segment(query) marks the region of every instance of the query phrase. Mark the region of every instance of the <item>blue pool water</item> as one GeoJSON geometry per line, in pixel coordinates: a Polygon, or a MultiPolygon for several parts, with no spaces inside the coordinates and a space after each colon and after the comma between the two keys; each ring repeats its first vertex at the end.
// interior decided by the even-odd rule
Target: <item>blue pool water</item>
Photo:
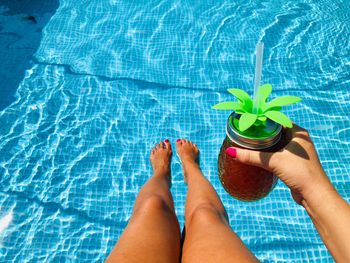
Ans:
{"type": "Polygon", "coordinates": [[[1,83],[0,92],[0,111],[12,103],[15,99],[15,92],[24,75],[26,69],[30,68],[34,64],[33,55],[39,46],[41,38],[41,31],[54,13],[58,6],[58,0],[47,1],[35,0],[23,0],[19,1],[7,0],[0,0],[0,55],[1,59],[0,76],[1,83]]]}
{"type": "MultiPolygon", "coordinates": [[[[34,57],[35,61],[17,88],[15,101],[0,113],[0,261],[11,262],[103,262],[109,253],[128,222],[136,195],[143,184],[151,175],[149,152],[155,142],[168,138],[172,142],[181,137],[192,139],[201,148],[201,168],[222,198],[229,215],[231,226],[262,262],[333,262],[305,211],[293,202],[288,189],[281,181],[267,198],[253,203],[242,203],[230,197],[221,186],[217,174],[217,157],[221,143],[225,136],[225,124],[229,113],[211,110],[212,104],[233,98],[225,91],[231,87],[245,88],[251,95],[254,69],[254,49],[258,40],[265,43],[263,82],[273,84],[274,96],[295,95],[304,98],[301,103],[286,108],[284,112],[297,123],[310,131],[326,172],[341,195],[350,202],[350,56],[350,4],[346,1],[227,1],[221,0],[208,5],[201,1],[103,1],[93,0],[85,1],[61,0],[57,10],[43,30],[43,35],[34,57]]],[[[172,190],[181,227],[184,221],[184,206],[186,191],[178,158],[174,155],[172,166],[172,190]]]]}

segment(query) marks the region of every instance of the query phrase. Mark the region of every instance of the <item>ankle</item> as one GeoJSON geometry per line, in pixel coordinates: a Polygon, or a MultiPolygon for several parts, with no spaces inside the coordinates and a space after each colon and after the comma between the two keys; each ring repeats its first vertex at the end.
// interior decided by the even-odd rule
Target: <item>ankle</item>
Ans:
{"type": "Polygon", "coordinates": [[[170,174],[170,165],[165,165],[160,167],[154,168],[153,169],[153,173],[154,175],[158,175],[162,176],[170,174]]]}
{"type": "Polygon", "coordinates": [[[198,162],[194,159],[191,157],[184,157],[180,159],[182,160],[181,161],[183,165],[184,166],[197,165],[198,167],[198,162]]]}
{"type": "Polygon", "coordinates": [[[182,163],[183,169],[185,172],[189,170],[198,169],[200,169],[199,164],[195,161],[192,159],[188,159],[190,160],[182,160],[182,163]]]}

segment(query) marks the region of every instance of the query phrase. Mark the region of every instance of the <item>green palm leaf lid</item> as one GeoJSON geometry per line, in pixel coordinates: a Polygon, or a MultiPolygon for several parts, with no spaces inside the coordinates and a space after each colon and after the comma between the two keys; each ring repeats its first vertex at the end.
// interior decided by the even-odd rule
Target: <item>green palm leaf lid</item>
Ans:
{"type": "Polygon", "coordinates": [[[243,90],[239,89],[228,89],[228,92],[235,96],[238,100],[238,102],[222,102],[217,104],[212,107],[213,109],[222,110],[232,110],[241,116],[238,123],[238,128],[242,133],[254,125],[256,126],[265,125],[268,118],[269,119],[277,123],[290,128],[292,127],[292,121],[284,114],[280,112],[282,106],[286,106],[301,101],[301,98],[294,96],[282,96],[274,99],[268,102],[267,101],[268,96],[272,93],[272,84],[265,84],[259,87],[257,97],[260,100],[256,102],[243,90]],[[257,103],[257,111],[258,112],[254,113],[253,108],[255,107],[254,103],[257,103]]]}

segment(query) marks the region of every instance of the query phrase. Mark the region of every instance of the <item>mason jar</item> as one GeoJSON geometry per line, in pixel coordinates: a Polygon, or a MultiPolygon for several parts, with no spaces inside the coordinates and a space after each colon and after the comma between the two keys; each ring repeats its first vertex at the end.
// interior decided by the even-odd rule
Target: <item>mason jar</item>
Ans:
{"type": "MultiPolygon", "coordinates": [[[[218,172],[220,180],[224,188],[230,195],[239,200],[244,201],[256,201],[268,195],[276,185],[278,178],[272,173],[262,168],[241,163],[226,154],[226,149],[229,147],[241,148],[253,150],[257,150],[267,152],[275,152],[281,149],[286,145],[285,136],[285,132],[281,125],[268,119],[266,121],[266,125],[253,126],[241,133],[237,128],[240,115],[233,112],[228,119],[226,129],[226,136],[221,147],[218,159],[218,172]]],[[[267,162],[270,160],[262,160],[267,162]]]]}

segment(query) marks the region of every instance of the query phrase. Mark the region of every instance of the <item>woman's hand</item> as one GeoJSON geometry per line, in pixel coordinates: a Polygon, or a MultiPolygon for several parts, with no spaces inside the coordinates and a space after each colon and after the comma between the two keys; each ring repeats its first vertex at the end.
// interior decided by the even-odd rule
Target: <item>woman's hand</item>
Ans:
{"type": "Polygon", "coordinates": [[[230,148],[225,152],[229,155],[233,157],[238,161],[247,164],[261,167],[272,172],[282,180],[291,190],[294,200],[299,204],[301,204],[303,199],[311,196],[314,191],[320,191],[321,189],[334,190],[322,167],[313,143],[306,129],[304,129],[294,124],[293,128],[286,131],[286,135],[289,142],[286,147],[275,153],[249,150],[238,148],[230,148]]]}
{"type": "Polygon", "coordinates": [[[274,153],[254,151],[238,148],[228,148],[226,153],[242,163],[258,166],[270,171],[276,175],[291,189],[292,195],[295,201],[306,209],[325,244],[337,262],[350,262],[350,205],[338,194],[326,175],[320,163],[314,146],[307,131],[304,129],[294,124],[292,129],[287,130],[287,135],[289,143],[281,150],[274,153]]]}

